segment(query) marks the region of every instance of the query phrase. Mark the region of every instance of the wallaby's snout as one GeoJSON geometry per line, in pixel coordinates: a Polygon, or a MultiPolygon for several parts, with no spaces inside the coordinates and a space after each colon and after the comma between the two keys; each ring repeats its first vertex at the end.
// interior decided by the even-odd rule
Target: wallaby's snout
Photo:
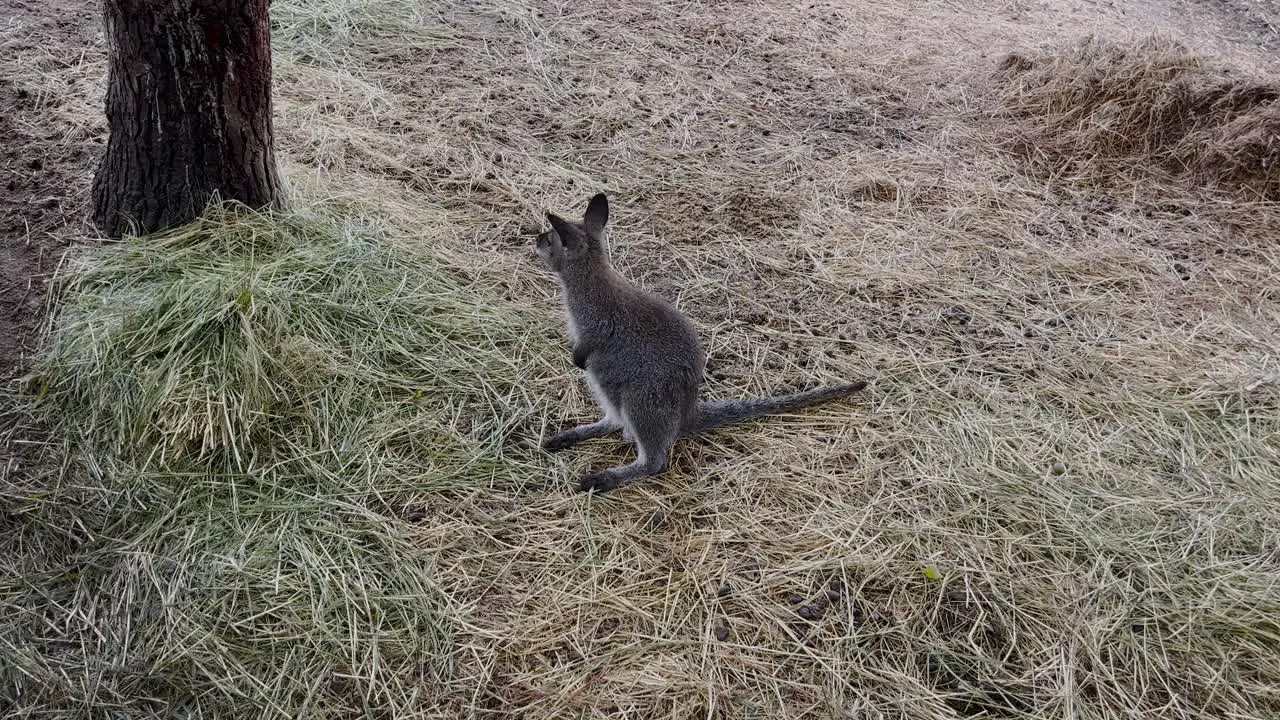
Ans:
{"type": "Polygon", "coordinates": [[[538,232],[534,240],[534,245],[532,249],[534,257],[549,269],[554,271],[556,268],[552,266],[551,260],[553,239],[551,236],[554,231],[538,232]]]}

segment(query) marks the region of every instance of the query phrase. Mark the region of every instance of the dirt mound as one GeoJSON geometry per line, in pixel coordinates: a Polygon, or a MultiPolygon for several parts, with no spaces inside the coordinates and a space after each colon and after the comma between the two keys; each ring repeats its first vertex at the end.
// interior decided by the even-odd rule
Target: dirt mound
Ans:
{"type": "Polygon", "coordinates": [[[1178,42],[1153,37],[1134,44],[1121,44],[1089,37],[1064,53],[1033,57],[1016,53],[1003,58],[998,73],[1001,113],[1014,119],[1016,129],[1007,146],[1042,172],[1102,178],[1118,173],[1150,179],[1151,173],[1237,194],[1251,200],[1280,200],[1280,81],[1242,76],[1238,70],[1216,66],[1194,55],[1178,42]]]}

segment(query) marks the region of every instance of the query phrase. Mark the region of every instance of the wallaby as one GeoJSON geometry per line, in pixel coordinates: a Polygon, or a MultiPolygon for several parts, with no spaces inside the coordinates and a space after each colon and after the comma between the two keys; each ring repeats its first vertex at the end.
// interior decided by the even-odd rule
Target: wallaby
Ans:
{"type": "Polygon", "coordinates": [[[568,430],[544,442],[545,450],[558,450],[621,430],[625,439],[635,443],[639,457],[632,463],[584,476],[578,490],[606,491],[665,470],[676,438],[767,414],[789,411],[846,396],[866,387],[866,381],[853,382],[792,394],[743,400],[698,401],[698,392],[707,360],[690,320],[665,300],[630,283],[611,267],[604,238],[609,203],[604,193],[591,197],[582,222],[573,222],[547,212],[552,229],[537,236],[536,255],[559,278],[572,348],[573,364],[584,370],[593,398],[604,414],[599,421],[568,430]]]}

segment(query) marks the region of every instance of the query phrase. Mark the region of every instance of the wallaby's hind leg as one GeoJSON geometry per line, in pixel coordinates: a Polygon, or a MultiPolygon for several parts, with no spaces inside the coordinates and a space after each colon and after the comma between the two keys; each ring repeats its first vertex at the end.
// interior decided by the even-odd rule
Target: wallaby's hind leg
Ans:
{"type": "Polygon", "coordinates": [[[578,426],[560,433],[544,442],[543,448],[548,451],[555,451],[567,448],[587,440],[603,437],[622,429],[619,424],[608,418],[604,418],[594,423],[578,426]]]}
{"type": "Polygon", "coordinates": [[[578,490],[603,492],[616,488],[641,478],[659,474],[666,469],[671,450],[679,433],[679,422],[670,409],[642,407],[624,409],[624,433],[634,437],[637,450],[637,459],[631,463],[582,477],[578,490]]]}

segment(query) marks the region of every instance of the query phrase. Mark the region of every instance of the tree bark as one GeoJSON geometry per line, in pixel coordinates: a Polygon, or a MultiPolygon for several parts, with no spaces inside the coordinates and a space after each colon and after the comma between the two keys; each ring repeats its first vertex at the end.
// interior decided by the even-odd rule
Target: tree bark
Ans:
{"type": "Polygon", "coordinates": [[[95,224],[109,237],[118,238],[127,231],[148,233],[189,222],[202,212],[215,193],[223,200],[234,200],[256,208],[275,205],[280,199],[280,180],[274,156],[271,102],[271,63],[268,0],[105,0],[105,24],[110,47],[106,109],[109,131],[107,149],[95,175],[92,192],[95,224]]]}

